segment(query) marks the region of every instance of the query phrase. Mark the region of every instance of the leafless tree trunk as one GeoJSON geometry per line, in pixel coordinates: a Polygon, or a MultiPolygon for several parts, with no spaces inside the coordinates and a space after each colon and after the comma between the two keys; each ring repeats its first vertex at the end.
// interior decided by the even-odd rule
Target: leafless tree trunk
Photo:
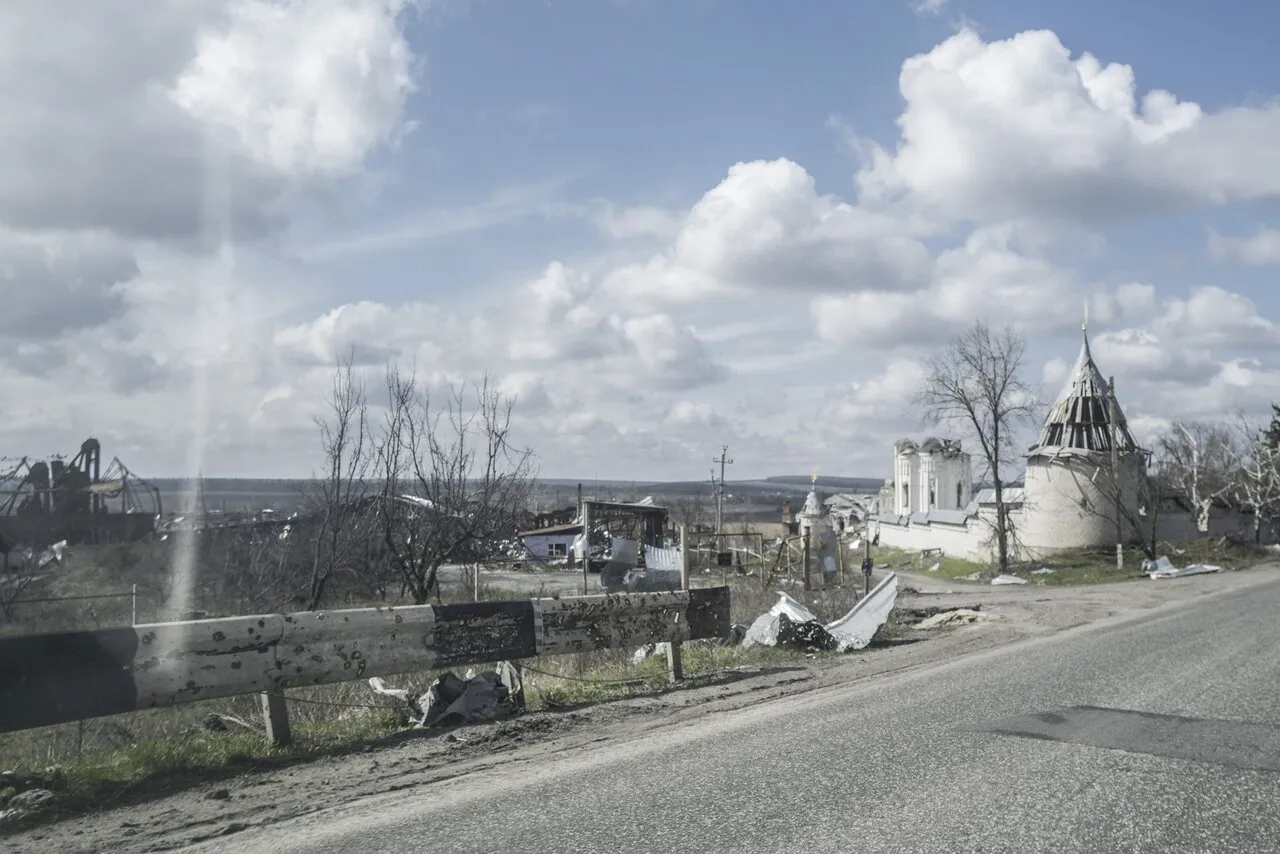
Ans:
{"type": "Polygon", "coordinates": [[[309,610],[319,608],[331,579],[338,571],[360,571],[355,565],[366,539],[374,533],[374,515],[371,503],[365,500],[370,492],[369,480],[374,456],[374,442],[369,429],[365,386],[353,369],[353,353],[349,353],[336,367],[330,391],[325,400],[327,413],[315,419],[321,438],[324,468],[312,483],[306,503],[311,514],[319,519],[312,547],[311,563],[304,607],[309,610]]]}
{"type": "Polygon", "coordinates": [[[1007,572],[1009,566],[1011,530],[1009,509],[1004,500],[1003,468],[1015,457],[1014,441],[1018,424],[1034,419],[1037,407],[1032,389],[1022,380],[1026,347],[1024,339],[1010,328],[994,333],[984,322],[977,322],[969,330],[953,339],[945,350],[928,361],[925,383],[916,400],[925,408],[924,422],[931,424],[954,423],[962,425],[976,440],[993,479],[996,510],[994,535],[999,572],[1007,572]]]}
{"type": "MultiPolygon", "coordinates": [[[[1235,436],[1231,446],[1234,453],[1235,470],[1232,478],[1234,495],[1241,504],[1250,508],[1253,513],[1253,531],[1255,544],[1261,544],[1263,529],[1273,525],[1280,514],[1280,442],[1273,446],[1269,439],[1268,432],[1250,419],[1242,412],[1238,412],[1232,424],[1235,436]]],[[[1280,423],[1280,415],[1272,423],[1280,423]]]]}
{"type": "MultiPolygon", "coordinates": [[[[1102,490],[1107,496],[1105,505],[1081,500],[1082,511],[1098,518],[1114,521],[1113,513],[1118,512],[1122,523],[1132,535],[1126,538],[1129,542],[1136,542],[1148,559],[1157,559],[1157,527],[1164,491],[1159,471],[1152,471],[1154,456],[1143,448],[1121,452],[1118,460],[1120,471],[1113,471],[1110,456],[1104,455],[1094,472],[1094,478],[1101,478],[1102,490]],[[1137,471],[1132,495],[1125,494],[1128,481],[1127,463],[1135,453],[1145,456],[1141,471],[1137,471]]],[[[1075,477],[1082,496],[1087,494],[1086,483],[1090,478],[1078,473],[1075,477]]]]}
{"type": "Polygon", "coordinates": [[[378,503],[382,536],[407,594],[419,605],[439,594],[438,571],[444,564],[479,562],[491,557],[498,543],[515,535],[518,523],[528,506],[534,481],[533,452],[513,446],[510,435],[514,401],[493,389],[486,378],[474,386],[452,388],[443,407],[437,407],[415,376],[392,367],[387,370],[388,410],[376,451],[383,489],[378,503]]]}
{"type": "Polygon", "coordinates": [[[1181,493],[1192,506],[1198,531],[1207,534],[1212,506],[1221,498],[1231,492],[1233,484],[1232,475],[1239,453],[1233,446],[1233,434],[1227,426],[1202,422],[1174,422],[1171,428],[1158,440],[1165,476],[1171,487],[1181,493]]]}

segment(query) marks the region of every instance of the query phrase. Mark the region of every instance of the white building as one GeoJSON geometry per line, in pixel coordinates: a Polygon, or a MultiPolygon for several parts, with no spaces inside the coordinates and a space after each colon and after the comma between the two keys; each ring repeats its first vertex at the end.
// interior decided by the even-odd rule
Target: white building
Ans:
{"type": "MultiPolygon", "coordinates": [[[[1139,488],[1145,476],[1149,454],[1136,443],[1118,401],[1114,405],[1114,424],[1111,388],[1094,361],[1086,335],[1070,375],[1027,454],[1023,487],[1005,487],[1003,497],[1013,532],[1010,545],[1015,557],[1031,559],[1057,552],[1115,545],[1119,515],[1121,538],[1132,543],[1152,536],[1139,488]],[[1113,437],[1117,452],[1114,479],[1111,465],[1113,437]]],[[[871,535],[880,537],[881,544],[912,550],[937,549],[956,556],[984,562],[992,557],[995,514],[994,490],[985,489],[973,497],[971,461],[956,442],[929,439],[918,445],[905,439],[895,443],[894,477],[886,481],[871,535]]],[[[1169,498],[1158,511],[1155,534],[1158,540],[1183,541],[1200,536],[1242,535],[1248,529],[1248,518],[1236,508],[1219,508],[1207,532],[1197,531],[1184,502],[1169,498]]]]}
{"type": "Polygon", "coordinates": [[[580,522],[521,532],[519,536],[533,558],[541,560],[555,560],[568,558],[574,547],[575,540],[581,535],[583,528],[580,522]]]}
{"type": "Polygon", "coordinates": [[[893,501],[892,512],[902,516],[938,510],[963,510],[972,499],[973,476],[970,454],[963,452],[959,440],[947,440],[930,437],[918,444],[908,439],[902,439],[895,443],[893,477],[886,485],[892,488],[893,501]]]}

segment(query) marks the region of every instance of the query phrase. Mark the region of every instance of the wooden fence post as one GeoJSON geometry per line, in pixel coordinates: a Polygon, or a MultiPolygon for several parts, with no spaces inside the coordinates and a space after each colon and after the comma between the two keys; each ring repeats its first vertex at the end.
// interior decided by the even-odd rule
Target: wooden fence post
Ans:
{"type": "MultiPolygon", "coordinates": [[[[669,681],[673,684],[683,681],[683,676],[682,645],[680,639],[674,639],[667,643],[668,671],[669,681]]],[[[679,529],[680,541],[680,589],[686,592],[689,588],[689,577],[687,535],[687,527],[682,524],[679,529]]]]}
{"type": "Polygon", "coordinates": [[[267,737],[272,746],[279,747],[289,746],[292,742],[292,737],[286,702],[284,697],[278,694],[263,692],[261,696],[267,737]]]}

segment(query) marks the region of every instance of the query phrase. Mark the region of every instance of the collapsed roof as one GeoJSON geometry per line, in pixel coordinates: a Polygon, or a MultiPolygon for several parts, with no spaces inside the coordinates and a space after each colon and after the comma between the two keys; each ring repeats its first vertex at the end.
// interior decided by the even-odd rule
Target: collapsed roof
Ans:
{"type": "MultiPolygon", "coordinates": [[[[1093,360],[1086,334],[1077,359],[1065,384],[1043,425],[1038,438],[1029,455],[1056,455],[1062,452],[1084,454],[1111,452],[1113,431],[1110,414],[1111,388],[1093,360]]],[[[1115,427],[1118,448],[1124,452],[1138,449],[1118,402],[1115,407],[1116,422],[1115,427]]]]}

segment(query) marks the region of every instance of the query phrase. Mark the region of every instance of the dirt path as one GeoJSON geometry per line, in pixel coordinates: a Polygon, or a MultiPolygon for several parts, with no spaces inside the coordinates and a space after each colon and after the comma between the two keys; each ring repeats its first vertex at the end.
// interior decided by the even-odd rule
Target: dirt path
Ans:
{"type": "Polygon", "coordinates": [[[792,695],[938,663],[1022,639],[1041,636],[1110,618],[1119,618],[1280,579],[1280,565],[1246,571],[1159,581],[1144,580],[1086,587],[995,587],[942,582],[912,573],[899,573],[907,590],[898,599],[903,613],[980,605],[985,621],[950,629],[910,632],[895,642],[837,658],[809,659],[797,655],[793,666],[727,671],[716,680],[656,695],[565,711],[529,713],[503,723],[459,729],[443,736],[427,732],[408,733],[353,755],[317,759],[276,768],[265,768],[214,781],[195,781],[182,792],[119,804],[101,812],[15,833],[4,844],[12,854],[54,851],[127,853],[170,849],[329,808],[364,797],[442,781],[503,762],[513,770],[555,754],[640,738],[651,730],[792,695]]]}

